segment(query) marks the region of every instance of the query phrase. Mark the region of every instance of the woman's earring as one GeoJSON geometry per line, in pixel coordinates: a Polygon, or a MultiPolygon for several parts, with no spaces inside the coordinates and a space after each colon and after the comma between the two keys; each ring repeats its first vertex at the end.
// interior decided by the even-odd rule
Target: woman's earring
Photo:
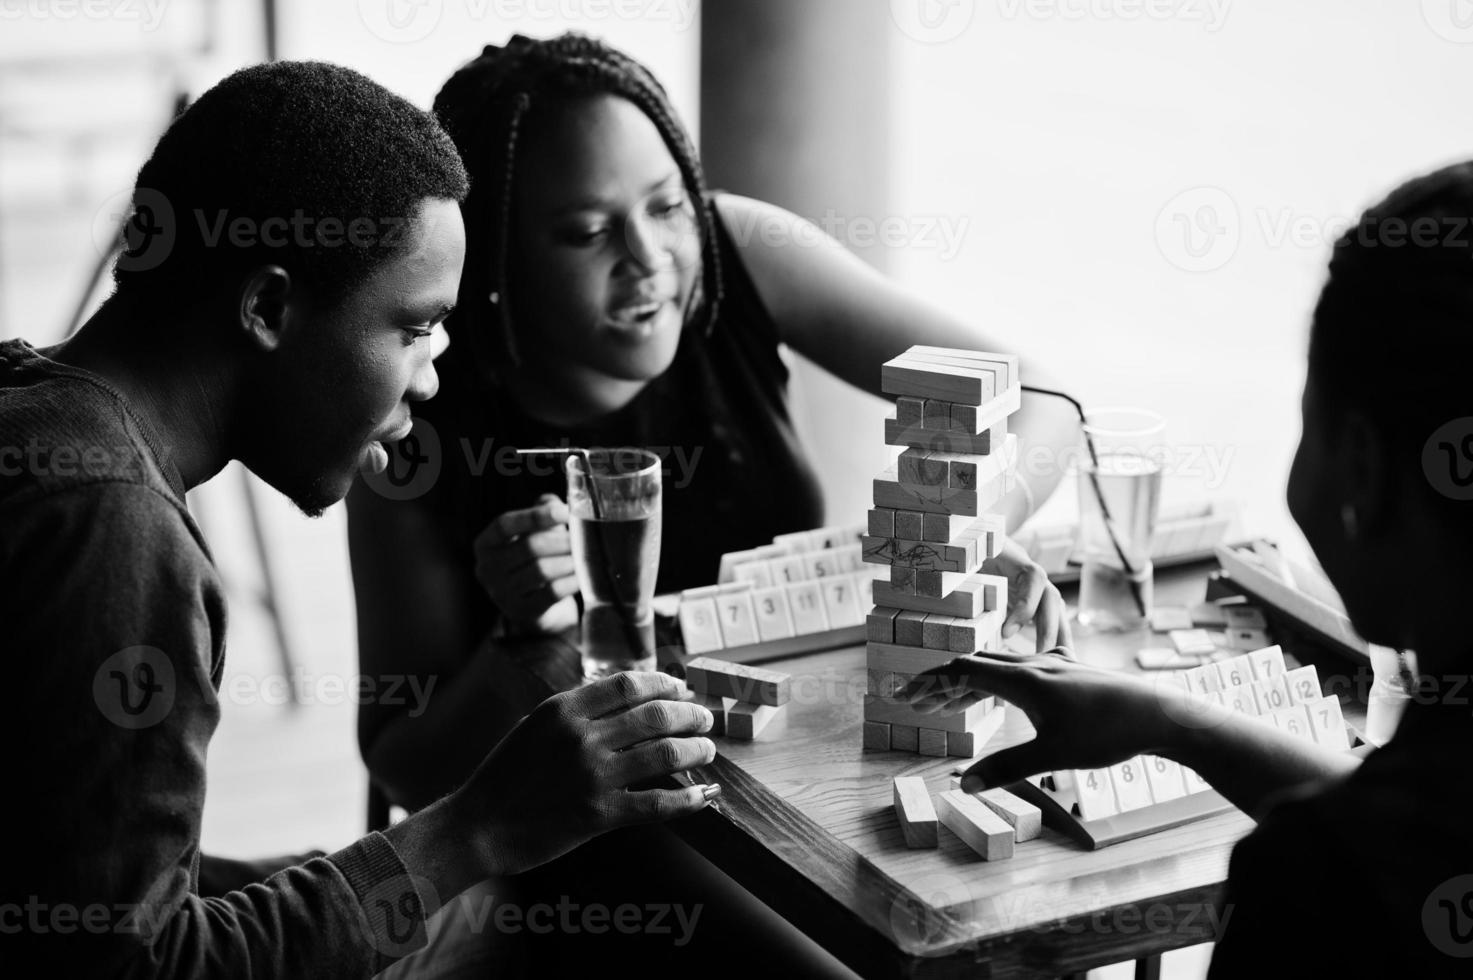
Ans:
{"type": "Polygon", "coordinates": [[[1353,541],[1358,537],[1358,521],[1355,509],[1349,502],[1342,505],[1340,514],[1344,533],[1347,539],[1353,541]]]}

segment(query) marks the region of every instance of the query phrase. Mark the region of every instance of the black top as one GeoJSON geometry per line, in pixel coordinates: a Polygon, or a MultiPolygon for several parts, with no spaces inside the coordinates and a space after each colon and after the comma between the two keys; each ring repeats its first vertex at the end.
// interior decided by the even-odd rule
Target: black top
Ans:
{"type": "Polygon", "coordinates": [[[1394,737],[1346,779],[1298,794],[1276,806],[1233,852],[1224,911],[1225,927],[1212,959],[1211,976],[1339,976],[1410,977],[1473,976],[1473,727],[1468,690],[1454,704],[1410,704],[1394,737]]]}
{"type": "MultiPolygon", "coordinates": [[[[588,425],[566,430],[528,417],[497,385],[471,380],[469,344],[453,344],[439,362],[442,388],[436,398],[415,407],[416,418],[433,424],[443,467],[422,498],[451,548],[473,574],[472,541],[499,513],[534,506],[543,492],[567,497],[561,457],[516,457],[512,449],[541,446],[637,446],[655,451],[665,459],[662,542],[658,589],[662,593],[716,582],[720,555],[768,543],[779,534],[823,525],[822,491],[794,431],[786,400],[788,372],[779,355],[779,334],[741,261],[727,228],[718,216],[716,242],[726,289],[708,337],[688,326],[670,368],[625,407],[588,425]]],[[[496,613],[488,598],[484,604],[487,619],[475,625],[490,628],[496,613]]]]}

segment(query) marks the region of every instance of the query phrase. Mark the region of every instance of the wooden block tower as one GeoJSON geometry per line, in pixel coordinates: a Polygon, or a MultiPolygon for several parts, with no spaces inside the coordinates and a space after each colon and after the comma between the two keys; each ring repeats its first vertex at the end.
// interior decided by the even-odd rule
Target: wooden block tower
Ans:
{"type": "Polygon", "coordinates": [[[893,696],[917,674],[942,665],[958,655],[1001,647],[1001,628],[1007,609],[1007,579],[982,573],[979,567],[1001,549],[1005,532],[1003,517],[989,513],[1011,485],[1017,441],[1007,430],[1007,418],[1020,407],[1021,390],[1016,356],[917,346],[882,366],[882,390],[896,396],[896,417],[886,420],[886,444],[902,447],[894,466],[876,477],[867,535],[863,539],[863,561],[887,567],[888,576],[873,581],[874,607],[867,620],[868,691],[864,709],[864,747],[930,754],[973,757],[1002,725],[1004,706],[991,698],[955,715],[920,714],[893,696]]]}

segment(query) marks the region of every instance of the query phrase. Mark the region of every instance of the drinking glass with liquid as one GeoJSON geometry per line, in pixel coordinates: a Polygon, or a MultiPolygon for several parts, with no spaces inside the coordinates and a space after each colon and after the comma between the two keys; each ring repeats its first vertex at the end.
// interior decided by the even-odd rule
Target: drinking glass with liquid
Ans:
{"type": "Polygon", "coordinates": [[[1083,554],[1079,591],[1078,622],[1086,628],[1105,631],[1133,630],[1146,622],[1151,611],[1153,576],[1150,548],[1159,509],[1162,475],[1161,436],[1165,426],[1162,416],[1144,409],[1114,408],[1086,411],[1085,433],[1088,439],[1079,474],[1080,543],[1083,554]]]}
{"type": "Polygon", "coordinates": [[[653,600],[658,573],[661,539],[662,467],[660,457],[644,449],[590,449],[584,454],[570,454],[566,461],[571,540],[576,576],[585,602],[581,630],[584,674],[594,679],[627,669],[654,669],[655,645],[653,600]]]}

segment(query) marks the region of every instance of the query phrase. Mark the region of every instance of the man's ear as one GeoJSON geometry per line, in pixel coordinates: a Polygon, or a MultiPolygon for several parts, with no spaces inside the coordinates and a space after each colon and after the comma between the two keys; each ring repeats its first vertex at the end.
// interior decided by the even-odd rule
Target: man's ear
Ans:
{"type": "Polygon", "coordinates": [[[277,348],[288,325],[287,307],[292,287],[291,276],[281,266],[269,265],[255,268],[242,281],[238,295],[238,325],[246,342],[255,348],[264,351],[272,351],[277,348]]]}

